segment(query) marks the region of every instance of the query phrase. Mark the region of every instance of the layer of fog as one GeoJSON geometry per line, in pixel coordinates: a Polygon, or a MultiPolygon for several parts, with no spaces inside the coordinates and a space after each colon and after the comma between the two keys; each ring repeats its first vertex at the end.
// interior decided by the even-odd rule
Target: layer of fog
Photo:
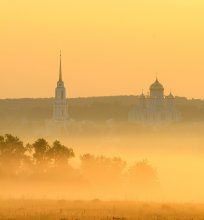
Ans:
{"type": "MultiPolygon", "coordinates": [[[[88,134],[63,135],[63,136],[54,135],[47,137],[49,141],[53,141],[58,138],[65,145],[74,149],[76,157],[70,160],[70,164],[76,168],[80,166],[80,156],[89,153],[98,156],[102,155],[109,158],[117,157],[121,158],[129,164],[129,166],[134,165],[135,162],[140,161],[147,160],[150,165],[157,170],[159,182],[159,190],[155,192],[153,196],[144,195],[146,197],[138,196],[129,190],[124,188],[119,195],[118,191],[114,192],[110,185],[103,188],[103,191],[97,193],[93,190],[85,193],[80,193],[79,189],[73,186],[71,190],[73,195],[70,198],[79,199],[92,199],[97,198],[101,199],[140,200],[153,200],[163,202],[171,201],[176,202],[204,202],[204,192],[202,188],[204,184],[204,178],[203,174],[204,168],[204,138],[202,129],[204,125],[195,126],[190,124],[183,127],[175,127],[165,128],[165,133],[161,128],[145,132],[138,132],[138,130],[127,132],[99,133],[91,132],[88,134]]],[[[69,193],[63,192],[58,188],[49,187],[49,181],[46,187],[43,187],[43,189],[47,188],[49,192],[53,190],[53,195],[47,195],[46,191],[38,194],[38,195],[46,198],[51,197],[63,198],[64,195],[68,200],[69,198],[69,193]]],[[[36,137],[32,136],[24,136],[23,139],[26,142],[30,142],[34,141],[36,137]]],[[[30,195],[24,195],[31,197],[38,192],[32,192],[32,187],[30,187],[31,192],[30,195]]],[[[12,193],[8,196],[12,197],[12,193]]]]}

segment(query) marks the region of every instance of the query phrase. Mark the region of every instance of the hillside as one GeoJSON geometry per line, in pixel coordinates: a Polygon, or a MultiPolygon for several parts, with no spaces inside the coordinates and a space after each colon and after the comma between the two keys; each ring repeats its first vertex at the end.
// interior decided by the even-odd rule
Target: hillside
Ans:
{"type": "MultiPolygon", "coordinates": [[[[108,97],[100,97],[78,98],[72,98],[68,100],[69,108],[69,113],[71,117],[75,120],[79,120],[102,121],[112,119],[116,121],[126,121],[128,114],[129,110],[137,103],[137,96],[112,96],[108,97]]],[[[41,123],[45,120],[52,118],[53,103],[54,99],[52,98],[43,98],[41,99],[4,99],[0,100],[0,116],[1,126],[10,123],[15,124],[24,121],[29,121],[41,123]]],[[[190,121],[204,121],[204,100],[192,99],[190,100],[186,98],[182,97],[176,97],[176,103],[177,109],[181,112],[183,121],[187,122],[190,121]]]]}

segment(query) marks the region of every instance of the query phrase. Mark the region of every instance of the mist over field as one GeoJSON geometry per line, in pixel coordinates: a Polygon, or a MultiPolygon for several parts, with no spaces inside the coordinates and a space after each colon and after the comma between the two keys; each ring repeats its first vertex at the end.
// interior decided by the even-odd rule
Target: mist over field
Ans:
{"type": "Polygon", "coordinates": [[[1,184],[0,197],[4,198],[70,199],[92,200],[90,199],[151,201],[164,202],[204,202],[204,195],[201,190],[204,183],[203,173],[204,165],[204,138],[203,133],[204,125],[202,121],[203,101],[182,99],[176,104],[182,111],[182,119],[179,123],[157,125],[130,123],[124,117],[120,120],[116,118],[126,113],[135,99],[134,97],[124,97],[122,103],[117,102],[113,106],[108,98],[98,98],[98,102],[86,99],[72,100],[70,104],[70,109],[78,107],[79,114],[83,113],[85,121],[73,114],[70,126],[66,132],[48,132],[45,121],[52,109],[48,99],[46,105],[40,100],[1,100],[0,105],[7,109],[1,117],[2,123],[0,127],[2,136],[0,166],[1,184]],[[17,148],[12,149],[8,152],[4,152],[2,146],[15,146],[15,141],[10,143],[4,134],[11,134],[18,137],[23,144],[22,152],[15,159],[12,155],[17,148]],[[36,157],[35,141],[44,138],[48,146],[44,151],[44,157],[36,157]],[[55,154],[51,154],[55,139],[59,141],[61,145],[73,150],[74,155],[65,157],[61,148],[55,149],[55,154]],[[18,110],[17,106],[26,107],[18,110]],[[13,111],[10,121],[8,116],[13,111]],[[26,148],[29,142],[31,149],[26,148]],[[113,116],[105,118],[108,114],[113,116]],[[64,163],[58,162],[62,159],[64,163]],[[17,163],[12,164],[16,159],[17,163]],[[118,109],[117,103],[121,107],[118,109]],[[55,158],[59,156],[59,161],[55,158]]]}

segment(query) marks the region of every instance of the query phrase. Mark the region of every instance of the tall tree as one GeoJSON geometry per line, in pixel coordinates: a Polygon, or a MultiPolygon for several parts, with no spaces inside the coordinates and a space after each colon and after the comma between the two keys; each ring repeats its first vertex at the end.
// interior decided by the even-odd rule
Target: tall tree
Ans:
{"type": "Polygon", "coordinates": [[[11,170],[11,169],[15,172],[19,171],[19,168],[23,166],[23,164],[28,158],[28,156],[26,154],[26,148],[23,143],[19,138],[14,136],[10,134],[6,134],[5,136],[0,136],[0,163],[3,169],[7,169],[7,171],[11,170]]]}
{"type": "Polygon", "coordinates": [[[43,171],[45,171],[46,170],[48,166],[50,161],[49,160],[48,152],[50,148],[49,144],[48,143],[45,139],[41,138],[37,139],[32,145],[28,146],[30,147],[30,151],[33,152],[33,157],[34,161],[38,167],[39,168],[43,171]]]}
{"type": "Polygon", "coordinates": [[[74,152],[72,148],[69,148],[63,145],[58,141],[56,140],[53,144],[51,148],[49,150],[48,154],[51,160],[52,159],[53,161],[55,166],[67,165],[69,159],[75,156],[74,152]]]}

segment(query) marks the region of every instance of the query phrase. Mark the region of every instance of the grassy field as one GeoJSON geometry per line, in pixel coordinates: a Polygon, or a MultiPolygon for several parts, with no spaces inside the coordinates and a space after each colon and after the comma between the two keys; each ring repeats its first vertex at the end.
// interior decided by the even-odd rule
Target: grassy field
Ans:
{"type": "Polygon", "coordinates": [[[204,204],[169,204],[149,203],[127,202],[105,202],[97,200],[89,201],[70,201],[60,200],[56,201],[36,200],[2,200],[0,203],[0,219],[5,220],[125,220],[127,219],[144,220],[203,220],[204,218],[204,204]]]}

